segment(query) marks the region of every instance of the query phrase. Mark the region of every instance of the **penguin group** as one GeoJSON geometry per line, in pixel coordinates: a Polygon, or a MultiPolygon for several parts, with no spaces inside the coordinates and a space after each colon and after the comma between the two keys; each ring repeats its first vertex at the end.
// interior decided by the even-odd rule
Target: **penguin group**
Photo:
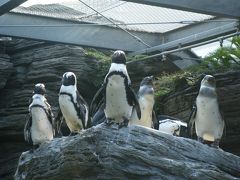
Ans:
{"type": "MultiPolygon", "coordinates": [[[[46,89],[44,84],[40,83],[36,84],[34,88],[33,93],[29,107],[29,113],[24,130],[24,137],[26,141],[34,147],[37,147],[44,142],[53,140],[53,138],[62,136],[61,129],[63,121],[66,123],[71,135],[77,134],[81,131],[104,122],[108,127],[112,124],[117,124],[119,129],[123,127],[134,125],[144,126],[148,128],[152,128],[175,136],[182,136],[187,137],[188,132],[194,128],[189,128],[187,123],[175,118],[169,117],[164,118],[163,115],[159,120],[154,111],[154,99],[153,76],[144,77],[140,84],[137,94],[132,87],[131,82],[126,65],[126,56],[123,51],[119,50],[113,53],[110,67],[106,75],[100,88],[92,99],[90,106],[86,102],[77,89],[77,76],[72,72],[65,72],[62,77],[62,81],[58,97],[59,111],[56,117],[54,117],[51,107],[47,101],[46,96],[46,89]]],[[[206,75],[202,81],[198,96],[197,96],[195,105],[190,116],[190,126],[193,127],[195,125],[196,134],[199,141],[203,143],[208,142],[214,147],[218,147],[223,133],[224,123],[218,105],[216,90],[216,82],[214,76],[206,75]]]]}

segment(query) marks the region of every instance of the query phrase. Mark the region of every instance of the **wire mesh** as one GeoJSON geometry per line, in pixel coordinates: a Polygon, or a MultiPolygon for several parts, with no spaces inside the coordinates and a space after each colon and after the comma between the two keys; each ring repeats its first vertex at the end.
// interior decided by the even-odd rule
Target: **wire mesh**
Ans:
{"type": "MultiPolygon", "coordinates": [[[[182,23],[183,21],[192,23],[197,21],[203,21],[214,17],[212,16],[202,14],[183,11],[170,9],[147,5],[128,2],[124,1],[114,0],[82,0],[87,4],[100,13],[109,18],[116,23],[121,24],[121,27],[128,30],[141,31],[151,32],[156,33],[163,33],[188,25],[188,23],[182,23]]],[[[28,0],[27,2],[16,8],[11,12],[36,15],[63,19],[68,20],[72,20],[88,22],[97,23],[99,24],[106,23],[112,24],[108,20],[104,18],[98,13],[97,13],[79,1],[77,0],[52,0],[44,1],[32,0],[28,0]]]]}

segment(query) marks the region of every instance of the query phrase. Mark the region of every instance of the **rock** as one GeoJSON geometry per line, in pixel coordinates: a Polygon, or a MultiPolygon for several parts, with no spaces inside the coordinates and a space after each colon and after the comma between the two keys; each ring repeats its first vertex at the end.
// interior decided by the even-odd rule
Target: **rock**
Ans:
{"type": "Polygon", "coordinates": [[[78,135],[71,137],[66,137],[54,139],[53,141],[42,144],[39,148],[32,153],[28,151],[23,153],[19,160],[18,168],[15,174],[15,179],[66,179],[66,177],[69,179],[235,179],[240,178],[240,157],[233,155],[222,150],[209,147],[193,140],[165,134],[155,130],[135,125],[118,129],[115,124],[109,127],[104,124],[100,124],[87,130],[83,131],[78,135]]]}
{"type": "Polygon", "coordinates": [[[4,88],[9,77],[14,70],[13,65],[10,61],[10,57],[6,54],[0,54],[0,90],[4,88]]]}
{"type": "Polygon", "coordinates": [[[77,75],[78,81],[78,89],[87,102],[90,102],[97,88],[99,81],[96,76],[98,70],[99,64],[98,60],[87,55],[82,47],[45,43],[41,42],[21,40],[13,40],[8,46],[6,50],[9,55],[0,56],[0,81],[0,134],[0,140],[5,143],[1,144],[1,152],[0,167],[5,167],[5,162],[9,162],[7,167],[0,170],[0,179],[10,178],[14,171],[16,166],[18,157],[22,151],[26,150],[28,146],[24,143],[23,136],[23,130],[25,122],[25,117],[28,112],[29,101],[32,95],[33,88],[35,83],[41,82],[45,84],[47,89],[47,98],[52,107],[55,115],[58,109],[58,94],[61,84],[61,79],[64,72],[68,71],[72,71],[77,75]],[[17,147],[9,145],[16,144],[17,147]],[[9,149],[14,148],[14,152],[9,149]],[[6,67],[11,67],[11,69],[7,69],[6,67]],[[8,66],[4,66],[5,63],[8,66]]]}

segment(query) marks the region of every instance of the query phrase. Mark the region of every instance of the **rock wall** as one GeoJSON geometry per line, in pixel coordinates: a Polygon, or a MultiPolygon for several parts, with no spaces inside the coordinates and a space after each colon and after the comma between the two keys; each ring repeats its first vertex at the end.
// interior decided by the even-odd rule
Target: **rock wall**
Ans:
{"type": "MultiPolygon", "coordinates": [[[[215,78],[216,78],[218,99],[220,105],[220,109],[225,121],[226,125],[226,132],[223,138],[221,145],[222,148],[230,152],[240,155],[240,71],[233,72],[223,73],[218,74],[214,74],[215,78]]],[[[183,90],[170,95],[166,97],[161,100],[162,107],[161,114],[164,114],[176,117],[183,120],[187,122],[191,111],[192,106],[196,98],[200,86],[200,82],[193,87],[187,88],[183,90]]]]}
{"type": "Polygon", "coordinates": [[[46,85],[47,93],[47,99],[52,106],[55,114],[58,107],[58,93],[60,88],[62,75],[67,71],[71,71],[75,73],[78,79],[78,88],[83,97],[89,102],[94,94],[99,81],[97,78],[96,73],[99,67],[99,63],[96,59],[86,55],[84,51],[81,47],[56,44],[51,44],[42,42],[21,40],[15,40],[6,46],[6,51],[0,55],[0,127],[0,138],[1,146],[0,150],[1,154],[0,165],[0,180],[2,176],[3,178],[11,177],[16,167],[18,157],[22,151],[24,151],[29,148],[24,142],[23,137],[23,129],[25,122],[25,117],[28,112],[29,101],[31,97],[33,88],[35,83],[41,82],[46,85]]]}

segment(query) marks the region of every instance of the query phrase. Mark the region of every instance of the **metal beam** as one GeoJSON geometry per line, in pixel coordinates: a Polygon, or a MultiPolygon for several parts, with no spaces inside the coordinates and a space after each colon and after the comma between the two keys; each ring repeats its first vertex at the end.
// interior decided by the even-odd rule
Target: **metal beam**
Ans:
{"type": "MultiPolygon", "coordinates": [[[[78,45],[91,47],[111,49],[120,49],[126,51],[135,51],[146,48],[146,46],[131,36],[127,33],[120,29],[108,26],[102,26],[90,24],[79,25],[79,22],[73,21],[73,22],[60,19],[53,18],[49,18],[37,16],[20,14],[16,13],[8,13],[0,17],[0,35],[4,36],[8,36],[38,40],[56,42],[61,43],[78,45]]],[[[153,46],[157,45],[162,37],[161,34],[157,34],[140,32],[135,32],[130,32],[140,38],[145,42],[153,46]]]]}
{"type": "Polygon", "coordinates": [[[162,42],[162,44],[156,46],[131,53],[129,55],[133,56],[134,55],[151,53],[157,51],[165,51],[175,49],[179,47],[182,47],[187,46],[212,39],[235,32],[239,27],[239,23],[237,20],[221,18],[218,18],[213,21],[209,21],[196,24],[177,29],[164,34],[164,42],[162,42]]]}
{"type": "Polygon", "coordinates": [[[0,3],[0,16],[8,12],[18,6],[26,1],[27,0],[1,0],[0,3]]]}
{"type": "Polygon", "coordinates": [[[144,4],[169,8],[174,9],[187,11],[212,15],[214,16],[225,17],[240,18],[240,1],[238,0],[122,0],[131,2],[144,4]]]}

